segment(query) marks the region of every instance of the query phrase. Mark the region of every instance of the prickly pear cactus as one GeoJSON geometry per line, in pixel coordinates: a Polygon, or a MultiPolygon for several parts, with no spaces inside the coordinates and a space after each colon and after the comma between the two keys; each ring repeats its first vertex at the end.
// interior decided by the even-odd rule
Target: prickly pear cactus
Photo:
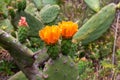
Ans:
{"type": "Polygon", "coordinates": [[[39,14],[41,18],[41,20],[45,23],[49,23],[55,20],[59,13],[60,9],[61,8],[57,5],[46,5],[46,6],[42,8],[39,14]]]}
{"type": "MultiPolygon", "coordinates": [[[[28,33],[29,35],[27,36],[38,36],[38,33],[37,32],[44,26],[42,22],[39,20],[33,15],[31,15],[31,14],[26,12],[26,11],[30,12],[28,9],[28,7],[24,12],[24,10],[26,7],[26,0],[18,0],[17,3],[17,7],[18,5],[17,10],[14,6],[12,9],[12,13],[10,8],[9,13],[10,11],[12,26],[13,24],[15,28],[19,28],[17,27],[18,23],[19,19],[20,21],[21,16],[25,17],[30,29],[28,33]]],[[[35,10],[30,10],[33,11],[35,10]]]]}
{"type": "Polygon", "coordinates": [[[55,60],[50,60],[47,62],[43,71],[45,75],[43,76],[48,76],[44,79],[47,80],[77,80],[78,75],[78,71],[76,65],[72,60],[70,57],[66,56],[62,56],[60,57],[55,60]]]}
{"type": "Polygon", "coordinates": [[[116,5],[113,3],[110,4],[102,8],[98,13],[94,15],[80,28],[79,29],[77,33],[73,36],[73,42],[80,42],[84,45],[88,44],[88,43],[97,39],[105,32],[107,32],[105,31],[109,28],[113,21],[115,17],[116,9],[116,5]]]}
{"type": "MultiPolygon", "coordinates": [[[[30,60],[33,60],[32,58],[37,59],[35,62],[37,63],[41,62],[41,64],[45,64],[43,68],[41,73],[40,79],[35,78],[37,79],[34,80],[39,80],[42,78],[44,78],[42,80],[79,80],[79,75],[81,75],[85,70],[86,66],[86,62],[79,62],[78,65],[74,63],[73,59],[71,58],[69,54],[74,54],[78,52],[80,52],[76,49],[80,46],[75,45],[80,43],[81,42],[83,44],[88,44],[88,43],[93,41],[100,37],[110,26],[112,23],[115,17],[116,9],[116,4],[110,4],[106,6],[99,11],[99,3],[94,1],[92,2],[86,0],[90,8],[97,12],[98,12],[85,23],[80,29],[75,31],[76,32],[74,36],[73,35],[69,38],[64,40],[64,36],[65,35],[61,36],[61,30],[62,28],[58,31],[57,30],[61,27],[57,26],[58,27],[57,29],[53,28],[53,32],[56,32],[54,35],[55,36],[56,36],[55,39],[52,40],[53,34],[51,34],[52,30],[51,29],[48,31],[49,27],[44,30],[48,32],[43,32],[46,35],[41,34],[40,36],[43,35],[41,39],[41,40],[46,41],[44,42],[51,41],[47,44],[43,44],[45,45],[49,45],[50,42],[51,42],[50,46],[48,47],[46,52],[48,57],[44,57],[47,55],[39,56],[39,58],[38,58],[32,54],[31,56],[30,54],[30,60]],[[51,58],[45,63],[43,63],[43,60],[41,60],[45,58],[51,58]],[[71,37],[74,40],[72,41],[77,43],[76,44],[72,43],[71,37]],[[92,4],[97,4],[97,8],[96,9],[96,5],[91,5],[92,4]],[[43,40],[42,38],[46,37],[43,40]],[[59,33],[57,33],[60,32],[60,36],[59,33]]],[[[44,26],[45,25],[55,22],[58,17],[60,10],[60,6],[55,4],[62,0],[33,0],[35,5],[37,8],[38,9],[34,8],[33,10],[29,11],[31,9],[28,5],[29,8],[25,10],[24,10],[26,7],[26,0],[18,0],[17,5],[17,10],[16,8],[12,8],[10,9],[11,21],[18,31],[18,38],[21,43],[24,43],[27,38],[29,42],[25,42],[29,44],[30,42],[29,48],[32,49],[33,47],[34,51],[37,51],[42,48],[38,46],[42,46],[41,45],[38,38],[38,33],[44,26]],[[27,28],[23,27],[16,27],[18,26],[18,23],[21,16],[25,17],[27,22],[29,26],[29,31],[27,28]],[[36,15],[31,15],[30,13],[36,11],[40,14],[38,14],[40,18],[36,18],[36,15]],[[26,12],[28,10],[29,13],[26,12]],[[50,5],[45,5],[48,4],[50,5]]],[[[26,80],[28,79],[24,76],[27,74],[30,74],[28,73],[26,71],[25,75],[21,72],[19,72],[9,79],[10,80],[26,80]]],[[[69,33],[70,34],[75,29],[72,29],[76,26],[73,26],[70,31],[67,31],[67,29],[70,29],[70,25],[66,24],[68,28],[62,31],[65,33],[65,31],[69,33]]],[[[33,78],[37,73],[35,72],[31,73],[33,71],[31,70],[30,75],[31,74],[32,74],[33,78]]],[[[33,61],[31,65],[30,64],[31,69],[33,69],[32,64],[34,64],[34,61],[33,61]]],[[[22,59],[26,58],[22,56],[23,58],[18,60],[21,60],[21,64],[23,62],[22,59]]],[[[14,55],[18,58],[20,54],[16,54],[18,55],[14,55]]],[[[25,64],[26,70],[29,65],[26,65],[25,64]]],[[[78,56],[79,56],[79,54],[75,54],[78,56]]],[[[120,5],[117,6],[120,8],[120,5]]],[[[75,22],[77,20],[76,18],[75,22]]],[[[63,27],[65,27],[64,24],[63,27]]],[[[72,16],[71,14],[70,17],[72,16]]],[[[27,61],[30,62],[32,61],[27,61]]],[[[99,0],[95,0],[97,1],[99,0]]]]}
{"type": "Polygon", "coordinates": [[[19,21],[21,16],[26,17],[26,20],[28,24],[30,29],[28,33],[29,35],[27,36],[38,36],[38,33],[37,32],[44,26],[42,22],[34,17],[35,16],[30,15],[30,14],[23,11],[19,12],[18,13],[17,11],[16,16],[13,21],[14,21],[14,23],[17,27],[18,21],[19,21]]]}

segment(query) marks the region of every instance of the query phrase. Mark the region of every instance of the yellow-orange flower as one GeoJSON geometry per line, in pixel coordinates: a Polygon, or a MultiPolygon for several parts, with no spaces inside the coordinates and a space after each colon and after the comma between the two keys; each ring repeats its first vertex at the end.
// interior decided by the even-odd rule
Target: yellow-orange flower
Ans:
{"type": "Polygon", "coordinates": [[[41,30],[39,31],[39,35],[42,40],[49,45],[49,44],[53,44],[57,43],[60,37],[61,33],[60,28],[58,26],[54,25],[52,26],[47,26],[41,30]]]}
{"type": "Polygon", "coordinates": [[[63,21],[60,23],[58,23],[58,25],[61,29],[61,31],[62,37],[67,39],[72,37],[78,30],[78,24],[75,23],[71,21],[66,21],[68,22],[63,21]]]}

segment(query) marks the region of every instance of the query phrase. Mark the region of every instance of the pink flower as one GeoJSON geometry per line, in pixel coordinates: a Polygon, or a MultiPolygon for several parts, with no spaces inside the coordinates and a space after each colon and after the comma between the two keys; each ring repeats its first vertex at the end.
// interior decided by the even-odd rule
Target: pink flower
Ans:
{"type": "Polygon", "coordinates": [[[22,26],[27,27],[28,25],[26,21],[26,18],[25,17],[21,17],[19,21],[18,26],[22,26]]]}

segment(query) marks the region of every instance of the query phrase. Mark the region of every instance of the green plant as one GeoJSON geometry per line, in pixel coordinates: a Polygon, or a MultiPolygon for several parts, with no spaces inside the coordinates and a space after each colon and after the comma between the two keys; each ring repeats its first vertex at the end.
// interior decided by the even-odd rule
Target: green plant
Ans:
{"type": "Polygon", "coordinates": [[[0,63],[1,67],[0,65],[0,73],[3,73],[5,75],[13,75],[15,73],[11,70],[14,68],[16,68],[15,64],[14,63],[3,60],[1,60],[0,63]]]}
{"type": "Polygon", "coordinates": [[[78,68],[79,72],[80,80],[87,80],[85,79],[93,80],[95,75],[94,76],[94,72],[93,69],[94,71],[93,65],[90,61],[86,61],[80,60],[78,63],[78,68]]]}

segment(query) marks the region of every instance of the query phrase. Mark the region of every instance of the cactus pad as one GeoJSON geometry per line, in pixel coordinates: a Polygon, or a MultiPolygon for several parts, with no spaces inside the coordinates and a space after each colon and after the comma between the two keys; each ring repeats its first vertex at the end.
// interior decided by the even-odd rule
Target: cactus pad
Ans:
{"type": "Polygon", "coordinates": [[[46,64],[44,70],[44,72],[47,77],[47,78],[44,79],[47,80],[77,80],[78,74],[78,70],[75,64],[70,57],[64,56],[60,56],[62,57],[55,59],[57,60],[49,60],[46,64]]]}
{"type": "Polygon", "coordinates": [[[25,76],[23,72],[21,71],[19,72],[18,72],[14,75],[7,80],[28,80],[25,76]]]}
{"type": "Polygon", "coordinates": [[[59,2],[59,0],[42,0],[44,5],[49,4],[53,5],[54,4],[58,4],[59,2]]]}
{"type": "Polygon", "coordinates": [[[0,23],[0,29],[1,29],[9,33],[11,33],[15,30],[12,29],[14,29],[9,19],[3,19],[5,20],[1,20],[0,23]]]}
{"type": "Polygon", "coordinates": [[[33,2],[35,5],[37,9],[41,9],[43,5],[42,0],[33,0],[33,2]]]}
{"type": "Polygon", "coordinates": [[[47,5],[41,9],[40,13],[39,13],[41,18],[44,23],[49,23],[55,20],[59,13],[60,9],[61,8],[57,5],[47,5]]]}
{"type": "Polygon", "coordinates": [[[85,2],[89,7],[90,8],[94,11],[97,12],[100,10],[100,1],[98,0],[84,0],[85,2]]]}
{"type": "Polygon", "coordinates": [[[110,4],[102,8],[98,13],[94,15],[80,28],[79,29],[77,33],[75,33],[75,35],[73,37],[73,42],[82,42],[83,45],[85,45],[99,38],[102,34],[106,32],[106,30],[110,27],[112,23],[115,18],[116,9],[116,5],[113,3],[110,4]]]}

